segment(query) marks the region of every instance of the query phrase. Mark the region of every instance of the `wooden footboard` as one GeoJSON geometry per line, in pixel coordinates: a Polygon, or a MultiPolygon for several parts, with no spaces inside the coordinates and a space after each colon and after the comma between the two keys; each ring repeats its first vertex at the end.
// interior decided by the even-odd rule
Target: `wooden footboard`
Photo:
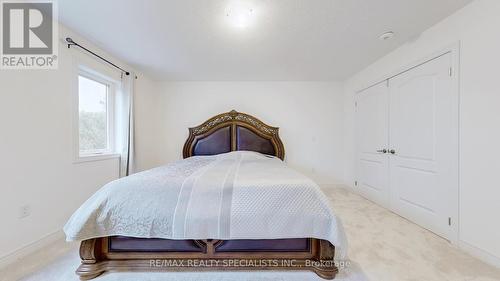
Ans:
{"type": "Polygon", "coordinates": [[[261,240],[263,247],[258,247],[258,240],[247,243],[243,240],[175,240],[185,244],[190,242],[193,247],[167,247],[163,249],[159,249],[152,246],[148,248],[140,247],[140,250],[130,248],[124,248],[115,242],[113,237],[98,238],[86,240],[81,243],[80,250],[81,264],[76,272],[82,280],[88,280],[96,277],[107,271],[173,271],[228,270],[308,270],[313,271],[324,279],[333,279],[338,271],[333,260],[336,248],[328,241],[310,238],[296,247],[285,246],[280,248],[278,240],[261,240]],[[274,247],[269,247],[269,241],[273,241],[274,247]],[[118,245],[113,247],[112,243],[118,245]]]}

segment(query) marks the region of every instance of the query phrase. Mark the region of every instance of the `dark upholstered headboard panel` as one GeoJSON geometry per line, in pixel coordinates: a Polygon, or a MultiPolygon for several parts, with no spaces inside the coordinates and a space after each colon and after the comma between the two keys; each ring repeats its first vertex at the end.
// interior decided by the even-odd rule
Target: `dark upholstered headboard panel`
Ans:
{"type": "Polygon", "coordinates": [[[214,155],[239,150],[254,151],[269,155],[274,155],[284,160],[284,148],[278,133],[279,129],[267,125],[253,116],[243,113],[234,111],[220,114],[211,118],[199,126],[189,129],[189,136],[184,145],[183,154],[184,158],[200,155],[214,155]]]}

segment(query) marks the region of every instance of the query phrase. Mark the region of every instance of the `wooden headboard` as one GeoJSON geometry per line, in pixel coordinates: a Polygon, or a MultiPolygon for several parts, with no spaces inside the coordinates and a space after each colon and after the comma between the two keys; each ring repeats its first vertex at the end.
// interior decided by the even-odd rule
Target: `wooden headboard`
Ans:
{"type": "Polygon", "coordinates": [[[250,115],[233,110],[229,112],[217,115],[209,119],[197,127],[189,128],[189,136],[184,145],[183,154],[184,158],[201,155],[214,155],[234,151],[244,150],[245,151],[254,151],[269,155],[273,155],[283,160],[285,154],[284,147],[278,133],[279,128],[267,125],[258,119],[250,115]]]}

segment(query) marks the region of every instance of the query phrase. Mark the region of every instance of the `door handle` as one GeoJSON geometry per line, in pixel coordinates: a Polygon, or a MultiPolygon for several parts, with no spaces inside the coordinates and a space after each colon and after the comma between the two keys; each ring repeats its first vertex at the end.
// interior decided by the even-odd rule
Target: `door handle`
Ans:
{"type": "Polygon", "coordinates": [[[383,149],[381,150],[377,150],[377,152],[381,153],[385,153],[384,154],[388,152],[387,149],[383,149]]]}
{"type": "Polygon", "coordinates": [[[392,149],[388,152],[394,155],[396,152],[394,149],[392,149]]]}

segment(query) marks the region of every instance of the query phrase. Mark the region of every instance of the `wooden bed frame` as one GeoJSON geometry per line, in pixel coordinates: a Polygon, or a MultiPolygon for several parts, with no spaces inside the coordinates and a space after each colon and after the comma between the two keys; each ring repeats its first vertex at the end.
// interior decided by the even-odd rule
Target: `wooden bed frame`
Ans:
{"type": "MultiPolygon", "coordinates": [[[[311,238],[272,239],[262,240],[190,240],[150,239],[112,236],[86,240],[81,242],[80,250],[81,264],[76,271],[82,281],[94,278],[105,272],[122,271],[177,271],[186,270],[190,271],[203,270],[311,270],[324,279],[333,279],[338,271],[334,263],[335,247],[329,241],[311,238]]],[[[269,126],[251,115],[233,111],[212,117],[199,126],[189,129],[189,136],[184,145],[183,154],[184,158],[199,155],[213,155],[240,150],[249,150],[271,155],[284,159],[285,152],[276,127],[269,126]]]]}

